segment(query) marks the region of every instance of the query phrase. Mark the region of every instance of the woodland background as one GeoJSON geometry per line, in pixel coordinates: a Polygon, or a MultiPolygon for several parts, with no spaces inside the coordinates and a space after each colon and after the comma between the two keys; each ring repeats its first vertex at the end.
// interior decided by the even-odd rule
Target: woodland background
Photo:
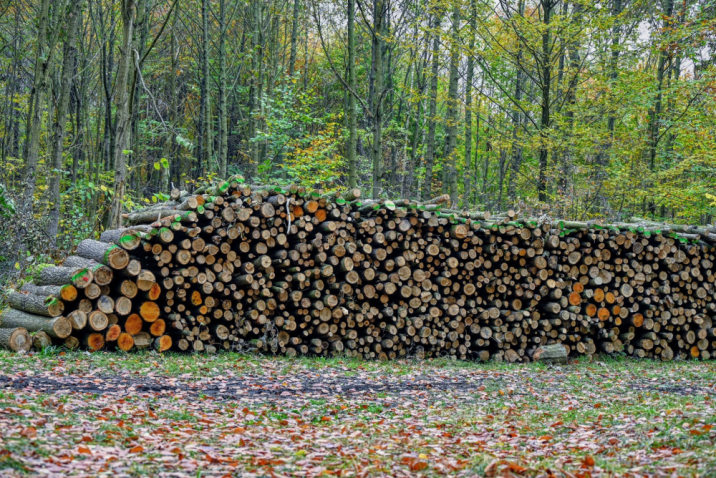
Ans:
{"type": "Polygon", "coordinates": [[[329,191],[359,186],[367,197],[429,198],[441,193],[450,194],[454,207],[497,211],[512,208],[561,218],[623,220],[635,215],[672,222],[711,223],[716,161],[716,2],[712,0],[510,0],[0,0],[0,282],[60,255],[82,239],[119,224],[122,213],[162,199],[171,187],[192,189],[196,183],[241,172],[250,183],[296,183],[329,191]]]}

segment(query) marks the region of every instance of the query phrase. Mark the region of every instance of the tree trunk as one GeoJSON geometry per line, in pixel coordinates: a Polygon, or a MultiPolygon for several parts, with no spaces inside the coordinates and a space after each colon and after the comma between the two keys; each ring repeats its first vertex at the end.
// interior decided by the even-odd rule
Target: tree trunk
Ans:
{"type": "MultiPolygon", "coordinates": [[[[655,172],[657,151],[659,139],[660,125],[662,113],[663,89],[664,77],[669,53],[665,45],[660,51],[657,66],[657,73],[656,82],[657,84],[655,102],[653,107],[649,113],[648,120],[648,166],[649,170],[652,174],[655,172]]],[[[673,16],[674,0],[665,0],[665,10],[663,18],[662,31],[667,33],[673,22],[673,16]]],[[[656,204],[651,198],[648,202],[648,210],[651,214],[655,214],[656,210],[656,204]]]]}
{"type": "Polygon", "coordinates": [[[58,229],[60,206],[60,186],[61,172],[63,168],[62,158],[65,134],[70,97],[70,90],[76,59],[76,43],[77,34],[81,20],[82,8],[85,1],[77,0],[72,6],[69,15],[66,38],[63,51],[63,63],[60,90],[54,126],[51,163],[52,167],[50,176],[49,199],[51,207],[48,234],[53,244],[55,243],[58,229]]]}
{"type": "MultiPolygon", "coordinates": [[[[508,180],[507,196],[510,201],[514,202],[516,199],[516,184],[522,163],[523,151],[521,144],[519,144],[519,131],[521,126],[522,116],[520,109],[515,105],[512,112],[512,147],[511,173],[508,180]]],[[[521,102],[524,78],[522,61],[523,57],[522,42],[518,42],[516,60],[515,100],[517,103],[521,102]]],[[[523,18],[525,9],[525,0],[519,0],[518,5],[518,15],[523,18]]]]}
{"type": "Polygon", "coordinates": [[[383,68],[383,39],[382,39],[385,10],[384,0],[374,0],[373,51],[373,68],[375,76],[375,85],[373,107],[373,122],[372,169],[372,198],[377,200],[382,189],[382,163],[383,159],[382,142],[382,112],[383,88],[384,73],[383,68]]]}
{"type": "Polygon", "coordinates": [[[452,23],[451,54],[449,78],[446,133],[446,141],[444,157],[448,162],[446,182],[446,192],[449,191],[452,206],[457,204],[457,173],[456,148],[457,144],[458,78],[458,69],[460,57],[459,39],[460,17],[460,5],[455,4],[452,14],[452,23]]]}
{"type": "Polygon", "coordinates": [[[202,0],[202,53],[201,57],[202,63],[202,84],[201,89],[203,97],[201,102],[205,105],[204,114],[201,120],[204,122],[204,130],[202,140],[204,143],[204,164],[207,171],[216,171],[213,159],[213,140],[211,120],[211,99],[209,83],[209,23],[208,0],[202,0]]]}
{"type": "MultiPolygon", "coordinates": [[[[289,75],[289,77],[293,77],[295,71],[295,67],[297,52],[297,42],[300,6],[300,0],[294,0],[293,5],[293,10],[292,27],[290,41],[289,75]]],[[[349,30],[348,34],[349,38],[349,54],[350,56],[351,21],[351,6],[352,2],[349,1],[348,12],[348,26],[349,30]]],[[[355,7],[353,2],[353,12],[352,17],[354,22],[355,16],[355,7]]]]}
{"type": "MultiPolygon", "coordinates": [[[[348,110],[347,114],[348,118],[349,139],[347,147],[348,179],[349,188],[355,188],[357,184],[356,152],[357,140],[357,122],[356,99],[352,93],[348,92],[347,96],[348,110]]],[[[357,84],[356,80],[355,63],[355,0],[348,0],[348,83],[352,92],[356,92],[357,84]]],[[[299,0],[295,0],[294,13],[294,33],[292,33],[291,47],[292,63],[295,59],[295,31],[297,23],[297,7],[299,0]]],[[[293,69],[293,62],[290,67],[293,69]]]]}
{"type": "Polygon", "coordinates": [[[430,198],[432,194],[432,185],[433,169],[435,158],[435,141],[436,125],[437,103],[438,77],[439,71],[440,37],[438,33],[441,27],[441,20],[442,12],[437,9],[433,14],[433,23],[432,28],[433,32],[432,64],[429,96],[428,119],[428,135],[426,139],[426,170],[425,183],[423,189],[423,199],[426,200],[430,198]]]}
{"type": "Polygon", "coordinates": [[[42,0],[38,16],[38,27],[34,81],[27,121],[28,125],[27,131],[25,173],[24,195],[21,209],[24,214],[31,213],[33,208],[33,198],[35,190],[40,144],[40,140],[44,99],[48,85],[48,78],[52,63],[54,49],[48,34],[50,19],[50,0],[42,0]]]}
{"type": "Polygon", "coordinates": [[[225,6],[226,0],[219,0],[219,77],[218,81],[219,93],[218,116],[219,124],[219,151],[218,155],[219,165],[219,178],[227,178],[228,158],[228,115],[227,106],[228,108],[226,81],[227,74],[226,53],[226,34],[227,30],[226,19],[226,11],[225,6]]]}
{"type": "Polygon", "coordinates": [[[539,158],[538,193],[538,200],[541,202],[547,202],[547,172],[549,152],[550,148],[549,141],[549,129],[551,125],[551,100],[550,96],[551,92],[551,35],[550,26],[552,11],[554,5],[553,0],[542,0],[542,21],[543,19],[542,47],[540,63],[541,70],[540,75],[542,95],[541,99],[540,134],[539,158]]]}
{"type": "Polygon", "coordinates": [[[114,192],[110,209],[109,222],[109,228],[122,228],[122,203],[126,189],[127,170],[126,165],[127,158],[126,149],[129,142],[130,130],[128,104],[128,81],[133,53],[132,46],[134,23],[136,12],[136,0],[122,0],[123,40],[122,53],[115,82],[115,108],[116,106],[114,165],[115,169],[114,176],[114,192]]]}

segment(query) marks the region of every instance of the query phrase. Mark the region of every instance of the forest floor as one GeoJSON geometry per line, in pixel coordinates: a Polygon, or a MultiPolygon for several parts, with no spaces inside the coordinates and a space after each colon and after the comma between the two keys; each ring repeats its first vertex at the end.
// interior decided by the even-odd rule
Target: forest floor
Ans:
{"type": "Polygon", "coordinates": [[[716,476],[716,362],[660,362],[604,359],[561,366],[433,361],[362,362],[345,359],[284,359],[224,353],[212,356],[60,352],[20,355],[0,351],[0,476],[158,476],[185,477],[258,476],[544,476],[572,477],[619,476],[716,476]]]}

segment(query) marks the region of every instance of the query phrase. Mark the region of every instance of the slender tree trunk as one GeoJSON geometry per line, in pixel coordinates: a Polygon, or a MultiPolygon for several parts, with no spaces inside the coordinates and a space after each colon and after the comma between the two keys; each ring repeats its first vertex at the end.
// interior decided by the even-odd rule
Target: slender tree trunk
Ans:
{"type": "Polygon", "coordinates": [[[383,26],[385,11],[385,7],[384,0],[374,0],[374,9],[373,60],[374,62],[373,69],[375,73],[375,88],[374,92],[375,96],[373,104],[373,117],[374,123],[372,156],[373,168],[372,195],[373,199],[377,199],[380,195],[381,189],[383,151],[382,150],[382,120],[383,78],[384,73],[383,68],[383,26]]]}
{"type": "MultiPolygon", "coordinates": [[[[293,5],[293,10],[292,27],[290,41],[289,77],[293,77],[295,71],[295,67],[297,52],[297,41],[300,12],[300,0],[294,0],[293,5]]],[[[348,10],[349,8],[349,27],[350,29],[351,5],[353,5],[353,19],[355,19],[355,6],[349,2],[348,10]]]]}
{"type": "Polygon", "coordinates": [[[549,129],[551,125],[551,48],[550,44],[551,40],[550,26],[552,11],[554,5],[553,0],[542,0],[543,30],[542,36],[541,67],[541,87],[542,91],[541,104],[539,160],[538,193],[538,198],[540,202],[547,202],[547,172],[549,152],[550,148],[549,143],[549,129]]]}
{"type": "Polygon", "coordinates": [[[221,178],[227,178],[228,158],[228,131],[227,90],[226,83],[227,79],[226,38],[227,29],[226,20],[226,0],[219,0],[219,77],[218,81],[219,95],[218,113],[219,119],[219,174],[221,178]]]}
{"type": "Polygon", "coordinates": [[[31,213],[33,208],[33,198],[35,190],[38,161],[39,157],[40,139],[44,98],[48,85],[49,71],[51,67],[52,49],[49,44],[48,31],[50,19],[50,0],[42,0],[38,16],[38,29],[34,78],[34,82],[27,122],[29,127],[27,131],[28,138],[26,142],[26,159],[24,173],[25,177],[24,192],[22,207],[23,213],[31,213]]]}
{"type": "MultiPolygon", "coordinates": [[[[669,53],[664,46],[660,51],[657,65],[656,90],[655,104],[650,113],[648,119],[648,129],[649,133],[648,144],[648,163],[649,171],[653,174],[656,170],[656,160],[662,112],[663,90],[664,77],[669,53]]],[[[663,21],[662,30],[668,34],[668,31],[673,22],[673,18],[674,0],[665,0],[665,9],[663,21]]],[[[656,203],[650,199],[647,204],[648,211],[653,214],[656,212],[656,203]]]]}
{"type": "MultiPolygon", "coordinates": [[[[516,187],[521,167],[523,156],[523,149],[520,143],[519,135],[522,119],[522,115],[520,109],[515,106],[512,112],[512,142],[511,146],[512,150],[511,167],[511,173],[508,180],[507,196],[510,201],[516,201],[516,187]]],[[[523,57],[522,43],[518,42],[518,49],[516,59],[515,101],[519,103],[522,99],[524,78],[523,67],[522,63],[523,57]]],[[[523,18],[525,9],[525,0],[518,0],[518,15],[523,18]]]]}
{"type": "MultiPolygon", "coordinates": [[[[347,147],[348,177],[348,184],[351,189],[357,186],[356,150],[357,144],[357,119],[356,100],[353,94],[349,92],[347,95],[348,103],[348,117],[349,139],[347,147]]],[[[355,0],[348,0],[348,83],[350,88],[353,92],[357,92],[357,85],[355,67],[355,0]]],[[[292,56],[291,69],[293,69],[293,61],[295,61],[295,33],[297,22],[297,7],[299,0],[295,0],[294,7],[294,24],[291,42],[291,54],[292,56]]]]}
{"type": "Polygon", "coordinates": [[[131,68],[133,31],[136,14],[136,0],[122,0],[121,10],[123,25],[123,34],[122,53],[115,82],[115,104],[116,112],[115,127],[116,135],[114,157],[115,172],[114,177],[114,191],[110,211],[108,228],[120,228],[122,224],[122,202],[125,196],[127,173],[125,151],[130,139],[128,80],[131,68]]]}
{"type": "Polygon", "coordinates": [[[209,89],[209,23],[208,0],[202,0],[202,86],[201,88],[203,97],[202,101],[204,104],[204,115],[201,120],[205,123],[203,128],[204,132],[203,140],[204,146],[204,164],[208,171],[214,171],[213,152],[213,138],[211,124],[211,97],[209,89]]]}
{"type": "Polygon", "coordinates": [[[463,183],[463,207],[469,207],[471,195],[470,193],[474,180],[471,162],[472,156],[472,84],[474,77],[474,63],[475,33],[477,25],[477,0],[471,0],[470,5],[470,36],[468,45],[467,62],[467,68],[465,86],[465,147],[463,183]]]}
{"type": "Polygon", "coordinates": [[[457,162],[456,157],[457,133],[458,89],[458,69],[460,57],[459,42],[460,44],[459,32],[461,19],[460,10],[460,5],[455,3],[452,14],[452,18],[451,57],[450,64],[446,129],[447,136],[444,157],[448,161],[447,174],[447,183],[452,205],[457,204],[457,162]]]}
{"type": "Polygon", "coordinates": [[[66,37],[63,52],[63,63],[59,96],[53,129],[51,166],[49,190],[50,212],[50,219],[48,229],[48,234],[53,244],[56,239],[58,227],[60,207],[60,181],[63,168],[62,156],[70,97],[70,91],[76,58],[76,42],[79,26],[81,22],[81,16],[83,1],[77,0],[72,6],[68,16],[66,37]]]}
{"type": "Polygon", "coordinates": [[[178,127],[180,121],[178,113],[178,95],[177,84],[178,66],[176,30],[176,24],[179,13],[180,4],[178,4],[172,20],[170,34],[170,53],[171,71],[169,80],[170,100],[170,120],[172,127],[172,131],[171,136],[168,141],[170,145],[169,151],[170,173],[170,180],[176,181],[177,186],[179,184],[181,163],[180,165],[179,151],[175,132],[178,127]]]}
{"type": "Polygon", "coordinates": [[[428,115],[428,134],[426,140],[426,169],[425,184],[423,190],[423,199],[429,199],[432,193],[433,168],[435,159],[435,143],[437,103],[438,76],[439,72],[440,38],[439,32],[441,27],[441,20],[442,12],[436,9],[433,15],[432,29],[433,33],[432,63],[430,83],[428,115]]]}

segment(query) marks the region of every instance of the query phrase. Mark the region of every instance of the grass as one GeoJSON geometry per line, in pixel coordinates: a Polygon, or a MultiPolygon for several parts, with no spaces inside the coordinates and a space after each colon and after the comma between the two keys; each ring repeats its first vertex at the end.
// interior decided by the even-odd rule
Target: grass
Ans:
{"type": "Polygon", "coordinates": [[[0,475],[8,477],[30,475],[43,471],[68,476],[124,475],[221,476],[318,476],[326,473],[347,476],[510,476],[716,476],[716,404],[716,362],[660,362],[605,358],[558,367],[536,364],[475,363],[444,360],[421,361],[367,362],[344,358],[279,358],[225,353],[207,356],[63,352],[51,351],[23,356],[0,351],[0,475]]]}

